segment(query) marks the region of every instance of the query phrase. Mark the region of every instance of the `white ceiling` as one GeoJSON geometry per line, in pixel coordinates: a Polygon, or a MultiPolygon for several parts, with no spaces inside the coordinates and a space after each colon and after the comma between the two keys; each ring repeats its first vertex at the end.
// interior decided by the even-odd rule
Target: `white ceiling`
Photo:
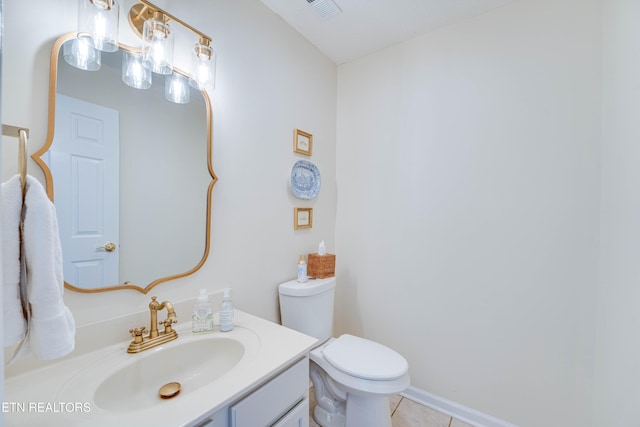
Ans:
{"type": "Polygon", "coordinates": [[[323,20],[305,0],[260,0],[267,6],[300,32],[312,43],[336,63],[340,64],[455,22],[481,14],[514,1],[515,0],[334,0],[343,13],[323,20]]]}

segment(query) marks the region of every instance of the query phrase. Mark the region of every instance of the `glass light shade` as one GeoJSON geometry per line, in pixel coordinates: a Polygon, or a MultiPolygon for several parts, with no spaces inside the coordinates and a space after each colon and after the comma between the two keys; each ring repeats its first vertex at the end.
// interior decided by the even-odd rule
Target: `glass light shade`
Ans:
{"type": "Polygon", "coordinates": [[[173,72],[170,76],[165,76],[165,98],[169,101],[180,104],[185,104],[190,102],[190,88],[186,77],[178,73],[173,72]]]}
{"type": "Polygon", "coordinates": [[[138,89],[147,89],[151,87],[152,83],[152,72],[143,66],[142,61],[142,54],[137,52],[131,52],[123,51],[122,66],[122,81],[129,86],[138,89]]]}
{"type": "Polygon", "coordinates": [[[76,38],[63,44],[63,56],[65,61],[69,64],[79,69],[89,71],[98,71],[101,67],[101,52],[95,49],[90,45],[76,38]]]}
{"type": "Polygon", "coordinates": [[[173,69],[173,58],[174,34],[169,25],[163,21],[161,17],[159,19],[154,16],[154,19],[150,19],[144,22],[142,40],[143,64],[145,67],[158,74],[171,74],[173,69]]]}
{"type": "Polygon", "coordinates": [[[195,44],[192,50],[192,62],[191,75],[188,83],[193,87],[199,90],[204,90],[211,91],[215,89],[215,80],[216,54],[210,46],[202,44],[200,42],[195,44]]]}
{"type": "Polygon", "coordinates": [[[119,3],[115,0],[79,0],[78,23],[78,38],[97,49],[106,52],[114,52],[118,50],[119,8],[119,3]]]}

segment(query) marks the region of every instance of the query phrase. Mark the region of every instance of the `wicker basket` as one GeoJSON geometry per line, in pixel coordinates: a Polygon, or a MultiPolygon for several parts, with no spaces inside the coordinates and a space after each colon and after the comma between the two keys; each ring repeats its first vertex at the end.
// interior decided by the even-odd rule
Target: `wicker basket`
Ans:
{"type": "Polygon", "coordinates": [[[316,253],[309,253],[308,256],[308,263],[307,270],[308,276],[317,278],[319,279],[331,277],[335,276],[335,262],[336,258],[335,254],[320,255],[316,253]]]}

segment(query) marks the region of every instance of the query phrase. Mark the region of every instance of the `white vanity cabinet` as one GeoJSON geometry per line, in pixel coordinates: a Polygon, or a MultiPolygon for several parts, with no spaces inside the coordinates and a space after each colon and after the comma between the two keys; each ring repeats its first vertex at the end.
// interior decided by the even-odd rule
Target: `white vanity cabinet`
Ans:
{"type": "Polygon", "coordinates": [[[230,405],[217,411],[212,415],[193,424],[194,427],[309,427],[309,401],[308,397],[309,383],[309,363],[308,356],[304,358],[264,384],[260,386],[230,405]]]}

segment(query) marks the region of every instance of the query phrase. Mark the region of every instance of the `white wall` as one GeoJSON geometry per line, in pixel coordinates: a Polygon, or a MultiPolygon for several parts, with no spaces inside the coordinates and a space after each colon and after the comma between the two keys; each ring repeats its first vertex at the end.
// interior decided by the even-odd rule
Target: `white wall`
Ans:
{"type": "Polygon", "coordinates": [[[597,0],[521,1],[387,49],[339,67],[337,167],[338,199],[336,245],[339,256],[338,323],[340,330],[358,333],[393,347],[408,358],[413,386],[522,426],[591,426],[599,216],[599,170],[602,49],[601,2],[597,0]]]}
{"type": "Polygon", "coordinates": [[[594,401],[596,426],[640,426],[640,363],[640,344],[638,339],[640,327],[640,286],[638,282],[640,259],[640,143],[640,123],[637,118],[640,107],[640,33],[637,23],[640,12],[640,5],[637,1],[617,0],[606,0],[604,10],[604,83],[602,173],[602,212],[600,278],[598,305],[598,339],[595,376],[596,393],[594,401]]]}
{"type": "MultiPolygon", "coordinates": [[[[271,320],[278,320],[277,284],[295,277],[298,254],[316,251],[319,240],[325,239],[329,250],[333,252],[336,202],[335,165],[336,66],[300,35],[257,0],[198,0],[187,2],[156,2],[212,37],[218,54],[217,89],[212,95],[214,112],[213,165],[219,180],[213,191],[212,211],[211,250],[208,261],[198,273],[182,280],[157,286],[151,293],[160,299],[179,300],[195,297],[200,286],[213,291],[229,286],[233,288],[233,298],[239,308],[271,320]],[[296,200],[288,191],[288,178],[293,163],[301,157],[293,152],[293,133],[295,127],[314,134],[313,160],[322,172],[322,191],[317,199],[307,202],[296,200]],[[314,226],[312,230],[293,232],[293,206],[312,206],[314,210],[314,226]]],[[[56,37],[76,27],[76,0],[66,0],[53,3],[28,0],[7,2],[4,6],[5,21],[4,72],[2,87],[3,121],[31,128],[30,154],[44,143],[46,137],[49,54],[56,37]]],[[[65,291],[65,299],[80,325],[146,308],[149,296],[133,291],[120,291],[96,294],[83,294],[65,291]]],[[[31,160],[28,171],[42,180],[42,175],[31,160]]],[[[141,165],[140,174],[152,165],[141,165]]],[[[189,40],[185,48],[190,48],[194,40],[189,40]]],[[[6,164],[10,154],[3,155],[6,164]]],[[[190,314],[180,316],[186,321],[190,314]]]]}

